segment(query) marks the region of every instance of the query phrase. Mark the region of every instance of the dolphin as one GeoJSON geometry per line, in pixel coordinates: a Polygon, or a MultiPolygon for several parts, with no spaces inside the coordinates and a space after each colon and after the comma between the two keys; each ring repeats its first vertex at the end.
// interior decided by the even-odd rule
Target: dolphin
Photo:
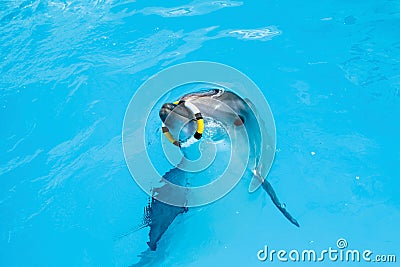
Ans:
{"type": "MultiPolygon", "coordinates": [[[[253,176],[249,186],[249,192],[253,192],[261,187],[266,191],[274,204],[290,222],[299,227],[297,220],[288,212],[283,204],[279,200],[272,186],[265,177],[269,171],[269,167],[266,161],[271,160],[271,153],[262,153],[271,148],[267,144],[261,145],[263,136],[264,127],[260,123],[260,117],[253,105],[248,99],[243,99],[236,94],[228,90],[218,88],[202,90],[184,95],[176,102],[163,104],[159,112],[160,118],[169,130],[173,136],[180,140],[188,139],[196,130],[196,123],[195,114],[182,103],[189,102],[198,108],[204,118],[211,118],[221,123],[227,127],[246,127],[249,140],[250,152],[250,159],[247,167],[253,176]]],[[[161,202],[153,198],[150,203],[148,209],[145,209],[145,217],[148,218],[146,226],[150,226],[150,231],[149,236],[150,240],[148,243],[150,249],[155,250],[158,242],[170,225],[178,215],[187,212],[189,208],[172,206],[161,202]]],[[[173,168],[163,176],[163,178],[176,184],[184,185],[186,182],[186,172],[177,168],[173,168]]]]}

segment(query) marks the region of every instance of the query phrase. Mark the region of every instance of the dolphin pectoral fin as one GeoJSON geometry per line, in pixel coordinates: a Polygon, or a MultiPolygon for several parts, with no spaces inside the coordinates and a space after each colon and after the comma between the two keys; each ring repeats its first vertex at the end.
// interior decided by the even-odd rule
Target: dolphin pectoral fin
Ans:
{"type": "Polygon", "coordinates": [[[249,193],[252,193],[256,191],[262,184],[264,179],[259,175],[258,174],[255,170],[253,170],[253,174],[254,174],[250,183],[248,190],[249,193]]]}
{"type": "Polygon", "coordinates": [[[300,227],[299,224],[295,218],[291,215],[289,213],[286,209],[284,205],[280,203],[280,202],[271,184],[265,179],[262,184],[262,186],[268,194],[275,205],[283,214],[289,221],[298,227],[300,227]]]}

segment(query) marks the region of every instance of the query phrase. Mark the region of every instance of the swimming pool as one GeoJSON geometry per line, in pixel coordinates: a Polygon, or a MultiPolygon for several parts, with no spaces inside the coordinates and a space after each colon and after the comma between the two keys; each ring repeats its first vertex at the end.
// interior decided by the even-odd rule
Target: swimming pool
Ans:
{"type": "MultiPolygon", "coordinates": [[[[0,5],[1,58],[0,63],[0,114],[2,125],[0,133],[0,266],[128,266],[137,262],[139,254],[147,249],[148,230],[133,231],[139,223],[148,198],[132,179],[123,156],[121,134],[125,111],[135,91],[151,76],[169,66],[189,61],[206,60],[227,64],[245,73],[262,89],[274,115],[277,134],[277,153],[268,178],[302,227],[297,228],[286,222],[263,191],[259,190],[250,197],[236,189],[221,200],[178,217],[161,241],[163,249],[149,256],[153,266],[286,266],[306,266],[313,263],[273,260],[260,261],[256,254],[267,245],[270,250],[321,250],[338,247],[336,243],[341,237],[347,241],[349,249],[370,250],[376,255],[400,255],[398,248],[400,208],[399,187],[400,137],[400,42],[398,32],[400,25],[400,4],[395,1],[271,1],[187,1],[172,5],[156,1],[150,4],[143,1],[2,1],[0,5]]],[[[326,259],[315,265],[342,266],[343,262],[326,259]]],[[[379,263],[379,266],[396,266],[396,263],[379,263]]]]}

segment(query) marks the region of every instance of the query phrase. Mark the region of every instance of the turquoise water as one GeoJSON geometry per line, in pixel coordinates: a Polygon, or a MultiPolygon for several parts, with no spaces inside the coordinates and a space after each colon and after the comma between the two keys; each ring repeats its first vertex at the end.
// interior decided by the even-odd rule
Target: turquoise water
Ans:
{"type": "MultiPolygon", "coordinates": [[[[344,266],[341,262],[306,263],[300,262],[259,261],[256,253],[266,245],[271,249],[335,249],[338,238],[345,238],[350,249],[371,250],[376,254],[400,256],[398,222],[400,218],[400,143],[398,139],[400,135],[400,5],[398,1],[202,1],[171,3],[134,1],[0,1],[0,119],[0,266],[128,266],[139,261],[138,255],[147,249],[148,229],[133,231],[140,222],[148,198],[134,182],[127,168],[122,151],[121,131],[126,108],[137,88],[148,78],[166,67],[189,61],[206,60],[224,63],[244,72],[262,89],[274,115],[277,129],[277,151],[275,161],[268,178],[302,227],[296,228],[285,220],[262,189],[251,195],[240,185],[222,200],[201,208],[193,209],[176,219],[160,242],[159,250],[148,256],[150,266],[306,266],[313,265],[344,266]]],[[[377,266],[397,266],[398,263],[376,263],[377,266]]]]}

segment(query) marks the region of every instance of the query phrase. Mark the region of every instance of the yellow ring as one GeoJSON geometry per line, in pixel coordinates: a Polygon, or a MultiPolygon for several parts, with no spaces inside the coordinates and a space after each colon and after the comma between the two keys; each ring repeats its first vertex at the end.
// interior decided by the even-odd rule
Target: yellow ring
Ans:
{"type": "Polygon", "coordinates": [[[182,147],[189,146],[201,139],[202,135],[204,131],[204,120],[199,110],[196,106],[189,102],[187,102],[180,100],[182,101],[176,101],[172,103],[176,105],[183,104],[184,104],[186,108],[187,108],[196,115],[195,116],[197,123],[197,129],[193,136],[184,142],[181,142],[175,139],[174,138],[167,127],[163,122],[162,124],[162,129],[163,133],[170,142],[175,145],[179,147],[184,146],[182,147]]]}

